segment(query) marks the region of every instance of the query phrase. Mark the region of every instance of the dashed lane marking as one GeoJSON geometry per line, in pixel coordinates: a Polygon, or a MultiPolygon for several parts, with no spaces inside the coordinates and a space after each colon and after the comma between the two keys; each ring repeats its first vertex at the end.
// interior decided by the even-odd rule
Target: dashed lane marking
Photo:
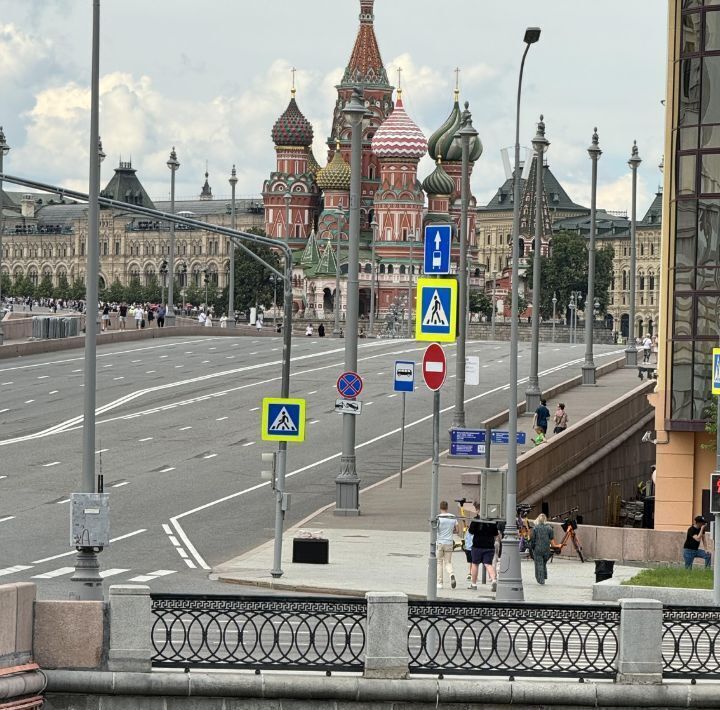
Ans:
{"type": "Polygon", "coordinates": [[[74,572],[74,567],[62,567],[45,573],[31,576],[36,579],[49,579],[65,575],[74,572]]]}
{"type": "Polygon", "coordinates": [[[153,437],[147,437],[137,440],[140,442],[144,442],[149,441],[153,439],[153,437]]]}
{"type": "Polygon", "coordinates": [[[117,381],[125,379],[124,376],[121,376],[113,378],[114,381],[117,381]]]}
{"type": "Polygon", "coordinates": [[[319,423],[320,420],[316,419],[314,419],[310,421],[309,424],[315,424],[319,423]]]}
{"type": "Polygon", "coordinates": [[[0,410],[0,414],[3,413],[10,411],[8,408],[3,408],[5,409],[0,410]]]}
{"type": "Polygon", "coordinates": [[[76,369],[71,371],[73,372],[71,373],[81,373],[82,371],[82,369],[76,369]]]}
{"type": "Polygon", "coordinates": [[[5,516],[7,517],[0,518],[0,523],[4,522],[9,521],[15,518],[15,516],[5,516]]]}
{"type": "Polygon", "coordinates": [[[210,459],[216,457],[217,457],[218,454],[216,453],[212,453],[203,456],[203,459],[210,459]]]}
{"type": "Polygon", "coordinates": [[[113,568],[104,570],[99,573],[100,578],[105,578],[118,575],[118,574],[122,574],[131,570],[127,568],[113,568]]]}
{"type": "Polygon", "coordinates": [[[397,393],[395,393],[387,395],[388,398],[395,398],[397,395],[397,393]]]}
{"type": "MultiPolygon", "coordinates": [[[[67,552],[62,553],[48,557],[33,561],[32,562],[33,565],[41,564],[47,562],[64,557],[77,554],[76,550],[72,550],[67,552]]],[[[139,529],[114,538],[110,538],[110,543],[116,542],[147,532],[147,529],[139,529]]],[[[27,569],[30,567],[26,567],[23,569],[27,569]]]]}
{"type": "Polygon", "coordinates": [[[254,441],[249,442],[245,443],[241,446],[245,447],[248,447],[253,445],[257,442],[254,441]]]}
{"type": "Polygon", "coordinates": [[[26,570],[32,568],[32,565],[16,565],[11,567],[0,569],[0,576],[4,576],[26,570]]]}
{"type": "Polygon", "coordinates": [[[191,426],[180,427],[179,431],[184,431],[192,429],[192,426],[191,426]]]}
{"type": "Polygon", "coordinates": [[[68,497],[67,499],[62,499],[55,502],[58,504],[65,504],[70,502],[70,500],[68,497]]]}
{"type": "Polygon", "coordinates": [[[166,473],[175,470],[175,467],[167,467],[159,471],[159,473],[166,473]]]}
{"type": "Polygon", "coordinates": [[[226,420],[230,417],[226,416],[224,416],[216,419],[216,421],[221,421],[226,420]]]}
{"type": "Polygon", "coordinates": [[[115,488],[122,487],[128,485],[129,483],[128,481],[124,481],[116,484],[113,484],[112,487],[115,488]]]}
{"type": "Polygon", "coordinates": [[[35,402],[34,398],[29,400],[25,401],[25,404],[29,404],[35,402]]]}
{"type": "Polygon", "coordinates": [[[317,393],[317,390],[314,390],[309,392],[308,391],[307,396],[309,396],[317,393]]]}
{"type": "Polygon", "coordinates": [[[260,407],[255,407],[248,410],[251,412],[259,411],[260,407]]]}
{"type": "Polygon", "coordinates": [[[151,581],[160,577],[165,576],[176,573],[176,570],[156,570],[145,575],[139,575],[128,580],[130,582],[135,582],[142,583],[146,582],[151,581]]]}
{"type": "Polygon", "coordinates": [[[50,463],[43,464],[43,467],[52,467],[60,464],[62,462],[56,461],[52,462],[48,462],[50,463]]]}
{"type": "Polygon", "coordinates": [[[0,383],[1,386],[6,386],[14,384],[14,382],[12,381],[7,381],[9,382],[4,382],[0,383]]]}
{"type": "Polygon", "coordinates": [[[51,391],[50,390],[49,395],[53,395],[59,393],[59,391],[57,390],[53,390],[55,391],[51,391]]]}
{"type": "Polygon", "coordinates": [[[151,371],[146,371],[146,374],[153,374],[157,372],[154,370],[149,370],[151,371]]]}
{"type": "Polygon", "coordinates": [[[95,452],[96,456],[98,454],[104,453],[110,450],[108,448],[104,448],[96,451],[95,452]]]}
{"type": "Polygon", "coordinates": [[[48,375],[42,375],[44,376],[39,376],[36,378],[40,380],[43,379],[48,379],[49,377],[48,375]]]}

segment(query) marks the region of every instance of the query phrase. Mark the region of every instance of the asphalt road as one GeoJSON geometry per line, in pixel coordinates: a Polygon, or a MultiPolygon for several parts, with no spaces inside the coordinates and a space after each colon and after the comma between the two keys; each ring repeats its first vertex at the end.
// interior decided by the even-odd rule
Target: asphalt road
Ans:
{"type": "MultiPolygon", "coordinates": [[[[144,582],[157,591],[224,592],[228,586],[208,580],[209,569],[273,537],[274,499],[268,483],[261,480],[261,452],[274,450],[276,445],[260,440],[260,406],[263,397],[280,395],[281,338],[207,337],[98,346],[96,454],[111,502],[111,546],[100,555],[106,583],[144,582]]],[[[81,484],[83,352],[66,352],[0,361],[0,583],[30,579],[38,584],[40,598],[66,598],[75,554],[69,547],[69,494],[81,484]]],[[[293,345],[291,396],[307,399],[307,437],[305,443],[288,446],[288,489],[293,500],[286,521],[291,526],[334,499],[342,439],[342,417],[333,412],[336,379],[343,370],[344,340],[297,337],[293,345]]],[[[358,370],[364,379],[363,412],[357,423],[358,471],[364,487],[398,471],[401,397],[393,392],[393,364],[395,359],[421,360],[424,344],[413,341],[360,341],[358,370]]],[[[467,353],[481,356],[480,385],[465,388],[469,427],[508,406],[508,343],[469,342],[467,353]]],[[[431,394],[421,381],[408,399],[405,462],[408,467],[431,456],[431,394]]],[[[548,386],[578,374],[585,346],[543,344],[540,353],[542,386],[548,386]]],[[[443,430],[450,426],[454,396],[454,344],[448,347],[449,378],[442,392],[443,430]]],[[[529,366],[529,343],[520,347],[520,378],[526,377],[529,366]]],[[[597,361],[618,347],[598,346],[597,361]]]]}

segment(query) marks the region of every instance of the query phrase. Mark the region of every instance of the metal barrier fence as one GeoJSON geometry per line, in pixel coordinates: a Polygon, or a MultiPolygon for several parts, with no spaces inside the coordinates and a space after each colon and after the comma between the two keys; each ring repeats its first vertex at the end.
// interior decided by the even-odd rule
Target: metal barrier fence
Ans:
{"type": "Polygon", "coordinates": [[[417,601],[409,603],[409,669],[411,673],[438,674],[464,674],[518,676],[614,677],[616,671],[620,614],[620,607],[596,606],[537,605],[437,603],[417,601]]]}
{"type": "Polygon", "coordinates": [[[152,631],[153,667],[228,667],[261,670],[285,670],[296,669],[330,671],[363,671],[366,640],[365,626],[367,605],[364,599],[347,600],[320,598],[247,597],[216,595],[151,594],[154,621],[152,631]]]}
{"type": "Polygon", "coordinates": [[[669,678],[691,678],[716,676],[720,671],[720,610],[716,607],[664,607],[663,614],[662,653],[663,661],[663,676],[669,678]]]}

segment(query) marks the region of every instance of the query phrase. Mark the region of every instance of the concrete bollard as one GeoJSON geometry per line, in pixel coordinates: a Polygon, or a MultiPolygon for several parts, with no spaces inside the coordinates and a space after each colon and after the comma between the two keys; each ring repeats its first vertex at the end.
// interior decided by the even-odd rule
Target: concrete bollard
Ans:
{"type": "Polygon", "coordinates": [[[110,646],[108,656],[108,669],[115,671],[150,672],[153,650],[151,637],[153,622],[151,608],[150,587],[143,585],[111,585],[109,591],[110,619],[110,646]]]}
{"type": "Polygon", "coordinates": [[[366,594],[367,606],[366,633],[366,648],[364,676],[368,678],[399,679],[408,677],[408,596],[401,593],[380,593],[370,592],[366,594]]]}
{"type": "Polygon", "coordinates": [[[659,600],[636,598],[620,600],[621,616],[619,635],[617,682],[634,684],[643,683],[662,683],[663,663],[662,655],[663,605],[659,600]]]}

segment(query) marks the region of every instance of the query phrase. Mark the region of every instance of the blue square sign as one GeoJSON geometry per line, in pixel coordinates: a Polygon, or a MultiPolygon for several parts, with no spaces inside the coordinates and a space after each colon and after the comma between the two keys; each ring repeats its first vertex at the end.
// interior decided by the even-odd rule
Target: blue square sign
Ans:
{"type": "Polygon", "coordinates": [[[423,270],[425,274],[439,275],[450,273],[452,227],[448,224],[440,224],[438,225],[427,225],[425,229],[424,252],[424,263],[423,270]]]}

